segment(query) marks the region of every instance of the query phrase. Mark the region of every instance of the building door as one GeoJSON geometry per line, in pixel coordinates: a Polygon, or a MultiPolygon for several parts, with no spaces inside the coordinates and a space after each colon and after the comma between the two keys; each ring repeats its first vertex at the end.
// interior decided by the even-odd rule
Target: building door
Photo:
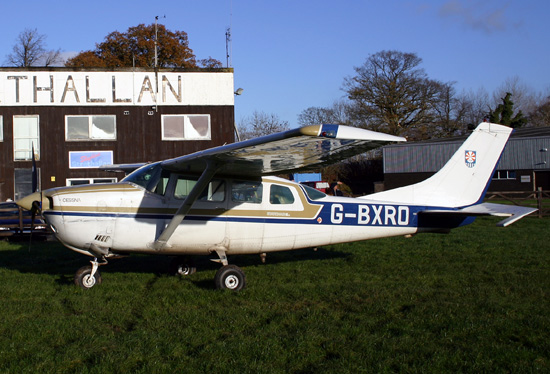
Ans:
{"type": "Polygon", "coordinates": [[[537,191],[540,186],[543,190],[550,190],[550,171],[535,171],[535,191],[536,189],[537,191]]]}
{"type": "Polygon", "coordinates": [[[14,171],[14,200],[18,200],[32,193],[32,169],[28,168],[16,168],[14,171]]]}

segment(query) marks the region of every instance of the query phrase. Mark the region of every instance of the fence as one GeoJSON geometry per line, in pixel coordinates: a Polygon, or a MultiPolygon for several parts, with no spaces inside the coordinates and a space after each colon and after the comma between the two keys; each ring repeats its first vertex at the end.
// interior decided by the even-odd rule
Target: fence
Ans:
{"type": "Polygon", "coordinates": [[[47,231],[44,222],[39,215],[34,218],[34,224],[31,226],[32,218],[32,214],[30,211],[24,210],[13,202],[2,202],[0,205],[0,237],[8,237],[15,236],[19,237],[25,234],[29,234],[32,228],[34,233],[38,235],[46,234],[47,231]]]}
{"type": "Polygon", "coordinates": [[[487,192],[486,196],[486,200],[504,200],[515,205],[537,208],[539,210],[534,214],[538,214],[539,218],[550,215],[550,191],[545,191],[540,188],[536,191],[518,191],[496,192],[487,192]]]}

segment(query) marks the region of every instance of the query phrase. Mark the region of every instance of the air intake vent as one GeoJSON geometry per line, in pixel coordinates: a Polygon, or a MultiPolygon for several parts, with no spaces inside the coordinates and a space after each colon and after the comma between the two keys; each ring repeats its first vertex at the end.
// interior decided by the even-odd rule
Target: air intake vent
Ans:
{"type": "Polygon", "coordinates": [[[95,239],[93,240],[105,243],[109,241],[110,240],[110,236],[104,235],[96,235],[95,239]]]}

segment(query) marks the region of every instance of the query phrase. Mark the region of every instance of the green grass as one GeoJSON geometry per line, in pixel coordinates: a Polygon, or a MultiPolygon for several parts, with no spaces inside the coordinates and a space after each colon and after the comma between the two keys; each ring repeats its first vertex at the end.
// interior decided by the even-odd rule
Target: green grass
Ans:
{"type": "Polygon", "coordinates": [[[52,372],[61,373],[94,373],[117,372],[158,373],[173,372],[257,373],[460,372],[550,372],[550,246],[548,242],[549,220],[528,217],[507,228],[494,227],[495,219],[478,219],[473,225],[455,230],[450,235],[426,234],[410,238],[392,238],[326,247],[317,251],[305,250],[267,255],[267,264],[261,264],[258,256],[234,256],[229,261],[240,266],[247,274],[247,288],[239,293],[215,291],[213,278],[218,265],[199,259],[200,270],[190,277],[180,279],[163,274],[169,259],[162,257],[139,256],[115,260],[101,270],[104,283],[89,290],[81,290],[72,284],[73,273],[88,260],[54,243],[35,243],[29,253],[28,244],[0,242],[0,373],[52,372]]]}

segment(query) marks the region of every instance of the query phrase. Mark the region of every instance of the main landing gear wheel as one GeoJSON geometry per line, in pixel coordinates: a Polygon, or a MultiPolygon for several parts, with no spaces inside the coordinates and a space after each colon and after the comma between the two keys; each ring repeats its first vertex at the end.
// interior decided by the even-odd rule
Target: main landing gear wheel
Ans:
{"type": "Polygon", "coordinates": [[[97,270],[93,276],[91,275],[92,271],[92,266],[85,266],[76,271],[74,279],[74,283],[84,289],[88,289],[92,287],[97,284],[101,284],[102,281],[100,273],[97,270]]]}
{"type": "Polygon", "coordinates": [[[192,260],[188,258],[184,257],[174,257],[171,261],[169,270],[170,274],[178,276],[187,276],[196,273],[196,268],[192,260]]]}
{"type": "Polygon", "coordinates": [[[245,287],[246,283],[246,278],[244,272],[238,267],[234,265],[225,265],[218,270],[216,274],[214,279],[215,283],[217,289],[228,289],[234,291],[240,291],[245,287]]]}

